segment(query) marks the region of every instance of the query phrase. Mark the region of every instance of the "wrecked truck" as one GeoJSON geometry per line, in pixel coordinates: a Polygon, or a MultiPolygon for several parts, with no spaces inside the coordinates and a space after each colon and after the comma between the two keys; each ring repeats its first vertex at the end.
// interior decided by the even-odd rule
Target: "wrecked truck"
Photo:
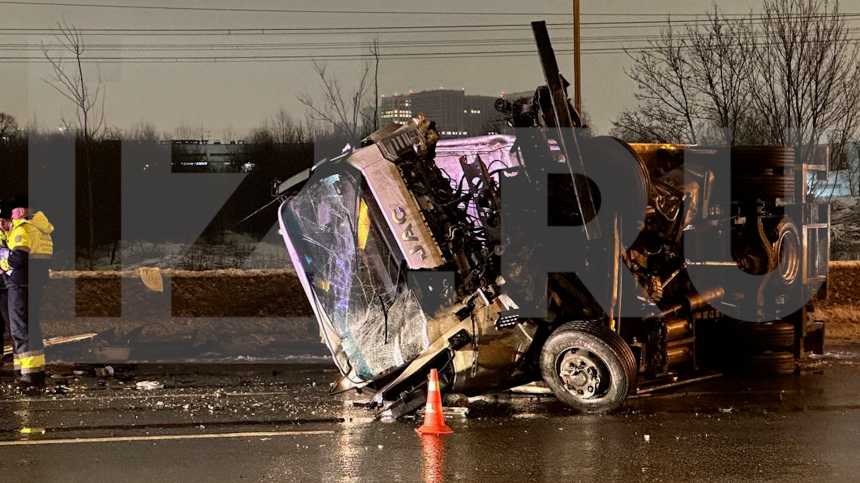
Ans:
{"type": "Polygon", "coordinates": [[[809,195],[808,181],[827,168],[789,147],[628,144],[608,136],[591,136],[567,97],[567,82],[559,73],[544,23],[532,24],[546,81],[529,99],[499,99],[495,106],[512,128],[513,134],[442,141],[433,121],[419,116],[405,124],[388,124],[339,156],[317,162],[314,167],[275,185],[275,195],[284,199],[279,210],[280,233],[342,378],[332,391],[356,390],[373,394],[371,405],[396,417],[412,412],[424,404],[428,371],[438,369],[443,391],[475,395],[542,381],[560,401],[581,412],[598,413],[616,408],[630,395],[700,380],[728,371],[750,375],[793,373],[797,358],[823,351],[824,324],[814,318],[814,299],[824,293],[828,253],[828,210],[809,195]]]}

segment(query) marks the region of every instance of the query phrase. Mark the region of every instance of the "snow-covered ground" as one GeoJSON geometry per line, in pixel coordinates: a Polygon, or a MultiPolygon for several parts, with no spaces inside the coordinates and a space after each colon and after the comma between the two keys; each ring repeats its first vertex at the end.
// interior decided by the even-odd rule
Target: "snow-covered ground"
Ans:
{"type": "MultiPolygon", "coordinates": [[[[155,243],[142,240],[124,241],[121,249],[111,264],[110,253],[104,253],[99,256],[94,268],[99,271],[122,270],[135,270],[139,267],[157,267],[163,269],[204,270],[227,269],[290,269],[291,264],[283,242],[275,227],[259,242],[247,235],[228,232],[217,243],[195,246],[177,242],[155,243]]],[[[78,269],[89,269],[86,260],[78,260],[78,269]]]]}

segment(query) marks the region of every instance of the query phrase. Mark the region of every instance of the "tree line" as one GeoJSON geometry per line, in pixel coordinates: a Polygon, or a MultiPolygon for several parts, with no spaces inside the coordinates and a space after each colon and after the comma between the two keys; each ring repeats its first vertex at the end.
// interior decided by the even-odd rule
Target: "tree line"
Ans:
{"type": "Polygon", "coordinates": [[[634,64],[625,72],[636,84],[637,107],[622,111],[614,121],[610,134],[630,142],[650,142],[704,144],[753,144],[793,146],[800,148],[806,162],[813,155],[811,145],[830,144],[832,160],[846,159],[843,155],[850,141],[856,141],[860,124],[860,45],[852,34],[836,0],[764,0],[761,13],[744,16],[727,16],[716,5],[703,21],[679,29],[670,25],[642,51],[628,52],[634,64]]]}
{"type": "MultiPolygon", "coordinates": [[[[0,159],[4,165],[4,197],[27,195],[30,187],[27,173],[49,172],[47,166],[27,167],[31,146],[56,144],[73,139],[75,155],[75,204],[57,203],[48,210],[56,228],[57,268],[94,267],[97,261],[109,254],[111,264],[116,263],[120,246],[131,238],[157,243],[169,241],[149,230],[135,230],[135,225],[127,223],[123,231],[121,200],[122,168],[136,170],[141,177],[155,176],[159,156],[140,161],[141,166],[130,166],[122,160],[122,141],[168,146],[172,173],[221,171],[246,174],[242,183],[206,228],[196,244],[223,242],[225,231],[242,232],[260,240],[268,233],[276,219],[277,204],[271,203],[270,191],[274,178],[283,179],[312,166],[315,159],[340,153],[345,144],[357,145],[359,140],[377,128],[379,51],[376,41],[370,49],[375,62],[367,62],[354,90],[345,87],[335,73],[322,64],[313,64],[321,85],[319,94],[302,93],[297,96],[306,109],[305,120],[297,121],[283,107],[250,131],[242,146],[229,145],[229,162],[217,168],[180,162],[194,157],[201,145],[172,143],[173,139],[204,141],[204,133],[183,123],[174,132],[160,134],[152,123],[140,122],[127,131],[109,126],[104,111],[105,87],[97,67],[89,68],[86,61],[88,53],[84,37],[74,25],[59,22],[53,45],[42,45],[42,53],[51,68],[51,74],[42,80],[75,107],[73,118],[62,118],[60,133],[29,128],[21,130],[13,116],[0,112],[0,159]],[[251,217],[247,216],[262,206],[267,207],[251,217]]],[[[58,161],[47,159],[47,165],[58,161]]]]}
{"type": "MultiPolygon", "coordinates": [[[[32,190],[51,183],[42,177],[57,168],[68,170],[74,161],[74,204],[58,203],[50,195],[37,197],[34,208],[43,210],[55,226],[56,269],[94,268],[100,260],[108,260],[111,265],[119,264],[122,243],[143,242],[158,244],[172,242],[171,237],[152,230],[138,229],[122,220],[122,170],[133,170],[140,183],[145,185],[147,177],[157,177],[159,169],[167,169],[172,173],[244,173],[244,179],[206,228],[194,246],[223,243],[225,233],[240,233],[258,241],[268,233],[277,219],[277,203],[272,203],[271,190],[274,180],[287,178],[313,165],[315,159],[340,153],[345,141],[332,130],[308,129],[303,123],[293,121],[282,108],[258,127],[251,130],[243,144],[224,146],[230,153],[227,163],[217,166],[191,166],[182,164],[205,146],[175,143],[145,122],[126,132],[106,128],[97,136],[83,137],[79,131],[48,131],[29,128],[20,130],[12,116],[0,112],[0,160],[3,169],[4,187],[1,199],[33,195],[32,190]],[[32,150],[38,146],[54,147],[65,142],[74,144],[74,157],[63,160],[37,155],[32,150]],[[154,155],[131,160],[123,159],[123,143],[135,143],[154,155]],[[30,167],[32,161],[43,165],[30,167]],[[169,158],[169,166],[162,165],[169,158]]],[[[141,200],[141,204],[150,206],[149,218],[156,218],[169,207],[161,207],[156,200],[141,200]]]]}

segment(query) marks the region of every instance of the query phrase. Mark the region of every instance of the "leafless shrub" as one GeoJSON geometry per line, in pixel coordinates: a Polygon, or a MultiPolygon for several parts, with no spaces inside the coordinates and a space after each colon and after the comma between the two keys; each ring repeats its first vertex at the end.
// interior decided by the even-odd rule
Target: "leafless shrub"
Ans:
{"type": "Polygon", "coordinates": [[[631,55],[635,63],[627,73],[637,84],[638,108],[622,112],[613,123],[613,134],[628,140],[696,143],[775,144],[795,147],[807,162],[811,160],[814,145],[830,144],[833,158],[841,156],[844,148],[860,126],[860,46],[849,37],[849,29],[836,1],[828,0],[764,0],[761,14],[747,18],[725,16],[715,9],[704,22],[695,24],[679,34],[670,26],[643,51],[631,55]]]}

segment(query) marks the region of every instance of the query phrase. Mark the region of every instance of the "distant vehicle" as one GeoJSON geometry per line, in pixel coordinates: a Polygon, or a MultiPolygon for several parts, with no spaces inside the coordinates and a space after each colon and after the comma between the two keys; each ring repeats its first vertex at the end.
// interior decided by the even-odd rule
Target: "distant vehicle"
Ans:
{"type": "Polygon", "coordinates": [[[496,103],[517,130],[516,135],[440,141],[434,123],[425,118],[382,127],[353,149],[273,187],[284,200],[279,211],[280,228],[295,269],[343,378],[337,388],[371,391],[374,405],[398,417],[423,405],[428,370],[439,369],[443,390],[475,395],[542,380],[561,401],[582,412],[597,413],[617,408],[628,395],[711,377],[726,369],[748,374],[793,373],[796,358],[823,351],[823,322],[814,321],[812,301],[826,277],[828,245],[828,213],[807,196],[806,176],[827,167],[798,164],[791,147],[723,147],[629,144],[607,137],[589,137],[575,130],[581,119],[569,103],[563,78],[558,74],[544,23],[533,26],[547,81],[531,98],[496,103]],[[569,231],[546,231],[546,225],[569,231]]]}

